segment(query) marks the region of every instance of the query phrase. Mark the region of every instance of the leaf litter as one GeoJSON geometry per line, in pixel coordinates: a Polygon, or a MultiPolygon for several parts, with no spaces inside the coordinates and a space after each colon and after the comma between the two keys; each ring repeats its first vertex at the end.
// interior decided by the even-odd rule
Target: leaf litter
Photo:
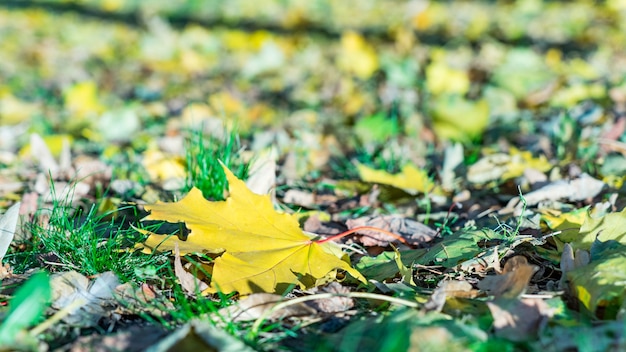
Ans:
{"type": "Polygon", "coordinates": [[[189,343],[201,349],[238,350],[461,350],[500,349],[593,350],[624,349],[623,193],[624,181],[624,52],[614,44],[624,42],[624,6],[618,2],[412,2],[392,5],[379,1],[304,3],[267,1],[267,7],[225,2],[210,8],[194,4],[141,6],[94,0],[76,5],[71,14],[62,3],[32,1],[26,7],[0,6],[3,60],[0,71],[0,245],[3,268],[0,290],[0,348],[35,350],[107,350],[107,345],[129,350],[169,350],[189,343]],[[140,344],[128,337],[140,333],[140,344]]]}

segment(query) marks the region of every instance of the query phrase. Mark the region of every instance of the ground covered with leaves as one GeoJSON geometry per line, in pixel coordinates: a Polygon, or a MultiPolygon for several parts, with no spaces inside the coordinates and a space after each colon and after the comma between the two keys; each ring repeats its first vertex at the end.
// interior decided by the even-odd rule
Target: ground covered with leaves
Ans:
{"type": "Polygon", "coordinates": [[[384,0],[314,1],[40,1],[3,1],[0,12],[0,350],[65,351],[219,350],[352,351],[492,350],[601,351],[626,349],[626,218],[624,195],[626,166],[626,4],[622,1],[407,1],[384,0]]]}

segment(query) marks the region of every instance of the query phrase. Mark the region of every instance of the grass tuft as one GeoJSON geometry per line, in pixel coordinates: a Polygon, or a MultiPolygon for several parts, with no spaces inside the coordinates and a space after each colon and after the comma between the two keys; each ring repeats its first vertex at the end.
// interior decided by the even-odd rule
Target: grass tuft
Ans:
{"type": "Polygon", "coordinates": [[[248,164],[244,161],[241,153],[242,147],[238,133],[235,130],[225,133],[223,138],[219,138],[214,136],[205,136],[200,129],[191,132],[186,144],[186,165],[188,174],[185,191],[188,192],[191,188],[195,187],[201,190],[205,198],[218,201],[225,199],[224,193],[228,188],[226,177],[219,162],[224,163],[239,179],[246,179],[248,176],[248,164]]]}

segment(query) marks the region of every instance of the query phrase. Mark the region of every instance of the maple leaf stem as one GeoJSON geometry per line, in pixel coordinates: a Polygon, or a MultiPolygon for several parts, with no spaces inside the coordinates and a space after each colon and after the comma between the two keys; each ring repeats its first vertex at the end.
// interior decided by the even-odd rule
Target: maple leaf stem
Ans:
{"type": "Polygon", "coordinates": [[[343,237],[350,235],[362,230],[367,230],[376,231],[385,234],[394,238],[406,245],[412,248],[414,247],[407,242],[404,238],[398,235],[383,229],[371,226],[360,226],[343,232],[336,235],[332,236],[316,241],[311,241],[320,244],[327,242],[336,240],[343,237]]]}

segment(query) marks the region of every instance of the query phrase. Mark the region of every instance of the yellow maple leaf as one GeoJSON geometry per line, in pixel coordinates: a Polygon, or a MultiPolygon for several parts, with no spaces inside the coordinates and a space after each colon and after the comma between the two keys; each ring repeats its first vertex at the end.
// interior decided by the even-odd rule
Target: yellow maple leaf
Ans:
{"type": "Polygon", "coordinates": [[[162,220],[170,222],[183,222],[190,231],[186,241],[181,241],[176,237],[157,234],[141,231],[150,235],[145,242],[144,252],[149,252],[153,250],[170,251],[178,243],[181,255],[188,253],[224,253],[215,259],[210,287],[202,293],[222,292],[227,293],[236,291],[242,294],[257,292],[282,292],[289,286],[295,284],[303,288],[315,286],[317,282],[339,269],[344,270],[362,282],[366,282],[365,278],[348,263],[346,255],[332,242],[318,243],[301,230],[296,219],[288,214],[275,212],[270,196],[253,194],[227,167],[223,166],[229,184],[230,196],[224,201],[212,202],[203,198],[201,191],[195,188],[178,203],[158,203],[144,206],[150,213],[145,220],[162,220]]]}

